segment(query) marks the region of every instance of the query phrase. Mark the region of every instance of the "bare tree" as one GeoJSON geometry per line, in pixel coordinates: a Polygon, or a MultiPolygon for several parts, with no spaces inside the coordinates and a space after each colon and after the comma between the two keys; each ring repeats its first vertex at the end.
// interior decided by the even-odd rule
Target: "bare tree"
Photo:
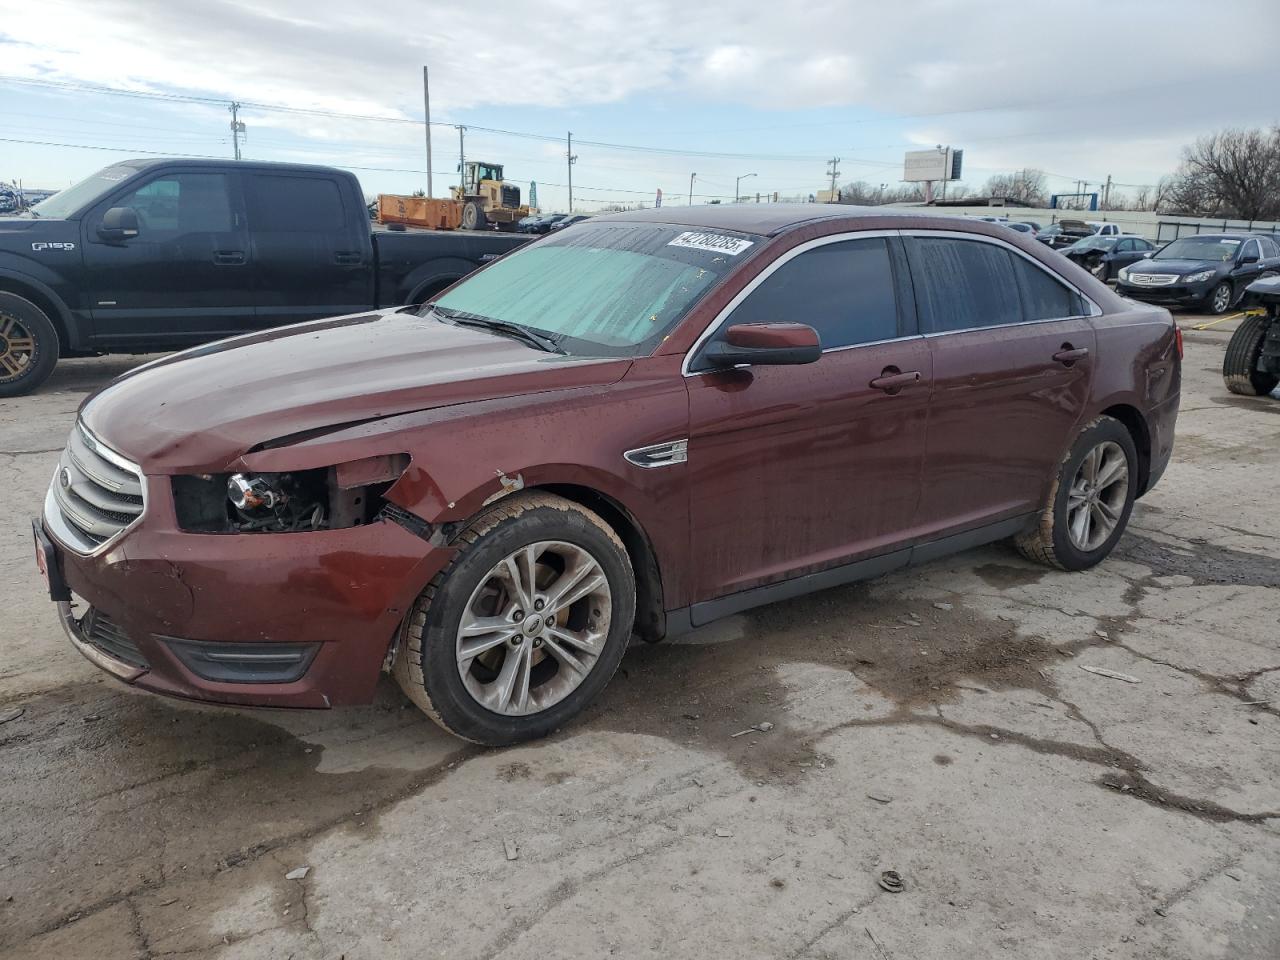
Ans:
{"type": "Polygon", "coordinates": [[[1250,220],[1280,218],[1280,126],[1273,126],[1270,130],[1258,129],[1247,130],[1229,129],[1203,137],[1184,149],[1182,161],[1177,172],[1166,186],[1165,198],[1171,211],[1193,215],[1236,218],[1250,220]]]}
{"type": "Polygon", "coordinates": [[[996,175],[989,178],[983,190],[989,197],[1001,197],[1020,206],[1038,207],[1047,205],[1048,195],[1046,177],[1043,171],[1031,168],[1025,168],[1006,175],[996,175]]]}
{"type": "Polygon", "coordinates": [[[917,184],[890,185],[886,184],[872,185],[862,180],[843,185],[839,192],[839,202],[844,204],[867,205],[880,205],[890,203],[919,201],[923,199],[923,192],[917,184]]]}

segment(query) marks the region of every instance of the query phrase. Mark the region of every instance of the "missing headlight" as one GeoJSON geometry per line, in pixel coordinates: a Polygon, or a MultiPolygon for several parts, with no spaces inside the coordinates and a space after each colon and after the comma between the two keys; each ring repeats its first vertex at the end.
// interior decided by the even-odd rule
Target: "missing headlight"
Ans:
{"type": "Polygon", "coordinates": [[[183,530],[206,533],[294,533],[359,526],[373,521],[384,504],[382,496],[409,464],[406,454],[368,458],[336,466],[294,471],[175,476],[172,480],[177,520],[183,530]]]}

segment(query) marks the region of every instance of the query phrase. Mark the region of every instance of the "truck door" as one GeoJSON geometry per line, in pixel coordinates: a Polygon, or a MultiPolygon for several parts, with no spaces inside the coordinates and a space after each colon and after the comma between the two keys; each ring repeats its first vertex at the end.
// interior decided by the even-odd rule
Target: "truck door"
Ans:
{"type": "Polygon", "coordinates": [[[236,175],[217,171],[168,169],[143,180],[124,193],[105,200],[84,217],[85,298],[93,319],[93,342],[119,350],[144,340],[149,350],[162,345],[180,346],[210,340],[251,327],[254,316],[247,237],[236,175]],[[102,241],[97,230],[109,208],[131,207],[137,216],[138,234],[123,241],[102,241]]]}
{"type": "Polygon", "coordinates": [[[243,173],[253,262],[258,326],[267,327],[369,310],[374,304],[371,232],[365,207],[353,208],[354,199],[339,178],[319,172],[247,170],[243,173]]]}

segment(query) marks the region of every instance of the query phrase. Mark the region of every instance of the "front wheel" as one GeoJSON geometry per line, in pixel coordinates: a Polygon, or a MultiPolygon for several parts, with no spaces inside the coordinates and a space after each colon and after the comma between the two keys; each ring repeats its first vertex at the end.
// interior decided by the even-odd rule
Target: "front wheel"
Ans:
{"type": "Polygon", "coordinates": [[[1111,552],[1127,525],[1137,491],[1137,459],[1136,448],[1128,429],[1114,418],[1102,415],[1086,426],[1060,466],[1059,473],[1035,527],[1014,539],[1019,551],[1028,559],[1064,570],[1082,570],[1096,565],[1111,552]]]}
{"type": "Polygon", "coordinates": [[[15,294],[0,292],[0,397],[11,397],[30,393],[43,383],[53,371],[59,355],[59,341],[57,332],[47,315],[33,303],[15,294]]]}
{"type": "Polygon", "coordinates": [[[1206,306],[1209,312],[1215,315],[1223,314],[1231,307],[1233,299],[1233,291],[1230,282],[1224,281],[1213,288],[1206,300],[1206,306]]]}
{"type": "Polygon", "coordinates": [[[1258,365],[1266,335],[1270,326],[1274,322],[1270,316],[1248,316],[1236,329],[1227,345],[1223,365],[1223,376],[1226,387],[1232,393],[1249,396],[1265,395],[1271,393],[1280,382],[1280,378],[1274,374],[1260,371],[1258,365]]]}
{"type": "Polygon", "coordinates": [[[404,692],[433,719],[457,736],[485,745],[498,746],[546,736],[576,715],[602,691],[620,664],[632,631],[635,608],[635,578],[626,550],[616,534],[597,514],[560,497],[538,493],[512,495],[479,515],[459,537],[456,557],[424,590],[405,619],[393,671],[404,692]]]}

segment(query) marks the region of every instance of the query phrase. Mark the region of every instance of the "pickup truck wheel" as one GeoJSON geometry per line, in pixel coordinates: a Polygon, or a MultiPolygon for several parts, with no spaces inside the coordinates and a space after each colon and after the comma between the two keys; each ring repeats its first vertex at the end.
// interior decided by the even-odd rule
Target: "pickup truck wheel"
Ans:
{"type": "Polygon", "coordinates": [[[58,358],[59,342],[56,330],[47,315],[33,303],[15,294],[0,292],[0,397],[18,396],[31,392],[46,380],[53,370],[58,358]]]}
{"type": "Polygon", "coordinates": [[[1223,314],[1231,307],[1233,300],[1233,292],[1231,282],[1223,281],[1213,288],[1205,302],[1208,312],[1215,315],[1223,314]]]}
{"type": "Polygon", "coordinates": [[[541,493],[511,495],[476,517],[457,539],[457,555],[420,594],[404,623],[393,671],[404,692],[435,721],[459,737],[489,746],[506,745],[544,736],[561,727],[599,694],[619,666],[632,632],[635,607],[635,579],[625,547],[610,527],[596,514],[563,498],[541,493]]]}
{"type": "Polygon", "coordinates": [[[1280,376],[1258,371],[1258,363],[1268,329],[1274,321],[1268,316],[1248,316],[1233,333],[1226,349],[1223,365],[1223,376],[1226,387],[1232,393],[1249,396],[1268,395],[1280,382],[1280,376]]]}
{"type": "Polygon", "coordinates": [[[1102,415],[1084,428],[1061,464],[1059,472],[1035,527],[1015,538],[1016,547],[1028,559],[1064,570],[1082,570],[1094,566],[1109,554],[1127,526],[1137,490],[1137,461],[1136,448],[1128,429],[1116,419],[1102,415]]]}

